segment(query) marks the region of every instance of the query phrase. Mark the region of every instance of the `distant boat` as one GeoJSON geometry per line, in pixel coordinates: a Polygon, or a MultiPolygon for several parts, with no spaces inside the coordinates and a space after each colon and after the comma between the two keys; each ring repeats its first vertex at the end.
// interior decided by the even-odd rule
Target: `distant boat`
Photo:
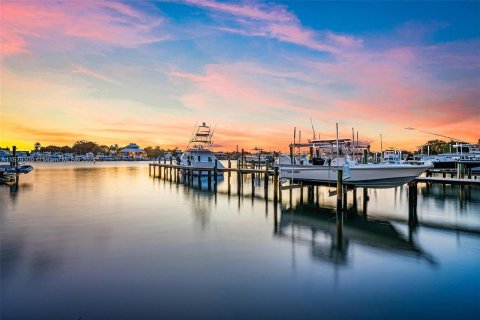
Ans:
{"type": "Polygon", "coordinates": [[[0,182],[6,182],[15,181],[17,176],[20,174],[27,174],[34,169],[31,165],[19,165],[16,167],[12,166],[9,164],[7,165],[0,165],[0,182]]]}
{"type": "Polygon", "coordinates": [[[422,154],[415,156],[416,160],[425,162],[429,162],[433,164],[434,168],[445,169],[454,169],[459,161],[476,163],[480,164],[480,144],[456,144],[451,147],[456,148],[456,152],[444,153],[439,154],[435,155],[426,154],[422,154]]]}
{"type": "MultiPolygon", "coordinates": [[[[196,131],[190,140],[186,150],[179,159],[178,163],[183,166],[194,168],[214,168],[216,161],[217,163],[217,168],[224,168],[213,152],[211,152],[213,132],[210,127],[204,121],[201,125],[196,127],[196,131]]],[[[194,171],[193,175],[208,175],[208,171],[194,171]]],[[[223,175],[223,172],[218,172],[218,175],[223,175]]]]}

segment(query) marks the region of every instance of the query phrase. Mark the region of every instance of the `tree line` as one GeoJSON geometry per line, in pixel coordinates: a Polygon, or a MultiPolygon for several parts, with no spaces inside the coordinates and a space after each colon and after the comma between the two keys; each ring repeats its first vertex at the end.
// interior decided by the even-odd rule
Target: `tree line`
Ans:
{"type": "MultiPolygon", "coordinates": [[[[445,153],[454,152],[458,151],[467,152],[468,148],[464,147],[460,148],[463,150],[453,148],[453,145],[469,144],[466,142],[461,142],[452,140],[448,142],[442,140],[436,139],[435,140],[431,140],[427,142],[422,146],[418,148],[417,152],[420,153],[423,151],[423,153],[427,153],[429,149],[429,153],[433,155],[438,154],[445,153]]],[[[478,144],[480,144],[480,140],[479,138],[478,144]]]]}
{"type": "MultiPolygon", "coordinates": [[[[54,145],[42,146],[40,142],[36,142],[34,145],[34,152],[49,152],[53,153],[57,152],[62,153],[72,153],[76,155],[82,155],[90,152],[95,154],[102,153],[106,155],[118,155],[121,149],[125,147],[121,147],[117,144],[109,145],[100,145],[95,142],[85,140],[81,140],[76,142],[71,146],[58,146],[54,145]]],[[[163,149],[159,146],[150,147],[150,146],[143,149],[145,152],[147,157],[151,158],[162,157],[165,153],[169,152],[176,156],[176,149],[163,149]]]]}

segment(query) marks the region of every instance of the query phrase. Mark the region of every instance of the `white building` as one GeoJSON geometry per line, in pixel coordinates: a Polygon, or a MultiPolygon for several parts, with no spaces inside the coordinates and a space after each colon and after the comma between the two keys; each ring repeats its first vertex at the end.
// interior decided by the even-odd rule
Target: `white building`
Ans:
{"type": "Polygon", "coordinates": [[[141,149],[140,148],[137,144],[133,143],[128,144],[124,149],[120,150],[121,157],[123,158],[127,158],[132,159],[142,157],[145,155],[145,151],[141,149]]]}

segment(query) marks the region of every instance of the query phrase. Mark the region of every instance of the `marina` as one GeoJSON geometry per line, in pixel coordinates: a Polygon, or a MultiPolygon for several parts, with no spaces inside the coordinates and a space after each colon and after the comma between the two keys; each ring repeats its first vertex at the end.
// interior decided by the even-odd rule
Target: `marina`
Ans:
{"type": "Polygon", "coordinates": [[[217,319],[221,320],[318,319],[337,320],[476,319],[480,316],[480,1],[416,1],[178,0],[24,1],[0,0],[0,320],[217,319]]]}

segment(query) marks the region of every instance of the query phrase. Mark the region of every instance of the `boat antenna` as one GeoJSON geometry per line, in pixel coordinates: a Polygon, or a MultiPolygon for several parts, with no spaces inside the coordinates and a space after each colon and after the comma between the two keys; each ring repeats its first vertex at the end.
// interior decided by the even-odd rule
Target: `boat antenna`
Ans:
{"type": "MultiPolygon", "coordinates": [[[[352,160],[354,159],[355,155],[355,138],[354,129],[352,126],[352,160]]],[[[358,144],[358,141],[357,142],[358,144]]]]}
{"type": "Polygon", "coordinates": [[[301,130],[299,130],[299,137],[298,148],[298,152],[299,156],[301,152],[300,148],[301,148],[300,144],[301,146],[301,130]]]}
{"type": "Polygon", "coordinates": [[[337,159],[339,156],[339,145],[338,130],[338,123],[336,123],[336,143],[337,159]]]}
{"type": "MultiPolygon", "coordinates": [[[[291,164],[295,164],[294,159],[295,159],[294,155],[295,151],[296,139],[296,127],[294,127],[293,144],[292,148],[291,149],[291,155],[292,159],[291,160],[291,164]]],[[[293,174],[293,169],[292,172],[293,174]]]]}
{"type": "Polygon", "coordinates": [[[380,138],[381,150],[381,162],[383,162],[383,139],[382,134],[380,134],[380,138]]]}
{"type": "Polygon", "coordinates": [[[407,130],[413,130],[428,134],[433,135],[450,139],[454,141],[461,142],[463,141],[459,139],[453,137],[447,136],[440,134],[425,131],[410,127],[408,127],[404,129],[407,130]]]}
{"type": "Polygon", "coordinates": [[[215,124],[214,127],[209,136],[210,142],[210,147],[213,147],[213,142],[212,138],[213,140],[213,135],[215,131],[217,124],[215,124]]]}
{"type": "Polygon", "coordinates": [[[316,134],[313,123],[312,119],[310,116],[310,120],[313,133],[313,140],[316,140],[316,134]]]}
{"type": "Polygon", "coordinates": [[[359,133],[357,129],[356,134],[356,157],[358,157],[359,145],[359,133]]]}

